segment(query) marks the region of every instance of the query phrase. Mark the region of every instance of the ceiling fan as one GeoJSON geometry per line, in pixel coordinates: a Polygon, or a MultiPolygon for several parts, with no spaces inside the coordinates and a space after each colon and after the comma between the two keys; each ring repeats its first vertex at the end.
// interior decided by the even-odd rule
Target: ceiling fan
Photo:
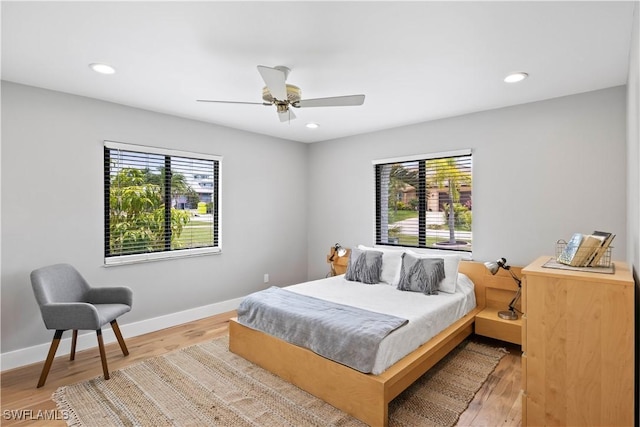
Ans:
{"type": "Polygon", "coordinates": [[[197,102],[229,103],[238,104],[275,105],[278,116],[281,122],[286,122],[296,118],[290,107],[300,108],[317,107],[348,106],[356,106],[364,104],[365,95],[353,95],[321,98],[309,99],[301,99],[301,89],[294,85],[285,83],[291,70],[284,66],[269,67],[260,65],[257,68],[266,85],[262,91],[263,103],[255,102],[229,101],[213,100],[197,100],[197,102]]]}

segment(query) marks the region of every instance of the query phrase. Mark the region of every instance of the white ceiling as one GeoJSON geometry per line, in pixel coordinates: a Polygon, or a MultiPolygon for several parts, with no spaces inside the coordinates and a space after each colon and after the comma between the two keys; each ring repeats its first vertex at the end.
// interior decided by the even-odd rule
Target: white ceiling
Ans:
{"type": "Polygon", "coordinates": [[[2,79],[80,95],[297,141],[313,142],[626,84],[634,2],[528,2],[524,1],[506,2],[242,2],[2,2],[2,79]],[[365,93],[364,106],[296,109],[297,120],[280,124],[274,106],[196,103],[196,99],[261,102],[262,81],[255,66],[286,65],[292,70],[287,81],[302,88],[302,99],[365,93]],[[93,62],[106,62],[118,70],[113,76],[98,75],[87,67],[93,62]],[[503,83],[504,76],[511,71],[527,71],[531,77],[518,84],[503,83]],[[318,122],[321,127],[313,131],[303,126],[308,122],[318,122]]]}

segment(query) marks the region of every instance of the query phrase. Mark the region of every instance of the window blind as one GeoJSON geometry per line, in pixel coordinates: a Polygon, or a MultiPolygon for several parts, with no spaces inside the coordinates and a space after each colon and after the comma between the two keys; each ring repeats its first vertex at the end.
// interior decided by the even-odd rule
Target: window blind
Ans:
{"type": "Polygon", "coordinates": [[[220,157],[215,156],[131,145],[105,141],[104,148],[104,202],[105,206],[104,249],[105,261],[107,265],[179,256],[198,255],[220,251],[220,157]]]}
{"type": "Polygon", "coordinates": [[[376,218],[376,244],[439,249],[470,252],[472,248],[472,156],[470,149],[462,151],[374,161],[375,178],[376,218]]]}

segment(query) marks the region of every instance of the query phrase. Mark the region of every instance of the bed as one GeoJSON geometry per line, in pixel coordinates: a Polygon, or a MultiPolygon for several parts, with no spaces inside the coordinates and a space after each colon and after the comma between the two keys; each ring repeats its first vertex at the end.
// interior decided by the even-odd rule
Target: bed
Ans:
{"type": "MultiPolygon", "coordinates": [[[[465,314],[424,343],[397,360],[398,355],[384,356],[386,360],[376,360],[376,373],[363,373],[269,334],[241,324],[237,319],[231,319],[229,327],[229,350],[275,374],[321,399],[372,426],[388,426],[388,403],[403,391],[472,333],[475,316],[485,306],[485,291],[486,269],[482,263],[461,261],[457,269],[473,282],[473,297],[476,306],[465,310],[465,314]]],[[[411,333],[404,327],[392,332],[380,346],[395,347],[404,341],[402,335],[411,333]]],[[[336,288],[344,279],[343,275],[326,280],[325,298],[331,298],[336,288]]],[[[291,290],[302,294],[313,293],[313,284],[305,283],[293,286],[291,290]]]]}

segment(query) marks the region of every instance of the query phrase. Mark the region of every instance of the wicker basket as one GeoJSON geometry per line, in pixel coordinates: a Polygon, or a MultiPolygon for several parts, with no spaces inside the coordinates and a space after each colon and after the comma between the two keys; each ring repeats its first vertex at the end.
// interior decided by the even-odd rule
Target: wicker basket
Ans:
{"type": "MultiPolygon", "coordinates": [[[[610,245],[605,251],[605,252],[600,259],[598,263],[594,267],[607,267],[607,268],[611,266],[611,256],[612,248],[610,245]]],[[[564,250],[567,244],[566,240],[558,240],[556,243],[556,259],[560,256],[564,250]]],[[[582,249],[578,249],[579,252],[582,249]]]]}

